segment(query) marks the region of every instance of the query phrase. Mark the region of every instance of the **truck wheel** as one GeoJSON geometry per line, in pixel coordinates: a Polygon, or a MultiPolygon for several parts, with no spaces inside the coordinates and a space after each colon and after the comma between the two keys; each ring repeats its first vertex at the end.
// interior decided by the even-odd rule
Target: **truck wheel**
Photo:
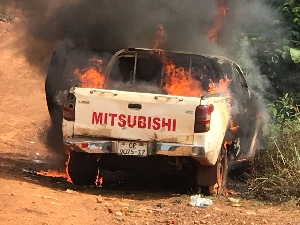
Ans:
{"type": "Polygon", "coordinates": [[[61,88],[62,76],[63,72],[66,62],[67,54],[65,48],[59,48],[54,51],[52,55],[51,59],[47,73],[47,76],[45,82],[46,102],[47,100],[48,111],[50,115],[51,121],[54,127],[60,129],[61,129],[62,119],[62,106],[59,105],[56,100],[56,95],[61,88]]]}
{"type": "Polygon", "coordinates": [[[46,93],[46,98],[47,102],[48,110],[50,116],[51,122],[53,126],[57,131],[61,131],[62,123],[62,112],[63,114],[62,106],[61,106],[54,102],[54,97],[52,96],[48,96],[46,93]]]}
{"type": "MultiPolygon", "coordinates": [[[[201,193],[205,195],[221,195],[225,194],[226,190],[227,173],[228,169],[228,163],[227,150],[222,147],[219,157],[216,164],[208,170],[199,170],[198,168],[197,176],[198,184],[201,189],[201,193]],[[198,177],[206,177],[203,179],[209,180],[209,183],[215,183],[212,185],[208,185],[210,186],[204,185],[199,183],[200,178],[198,177]]],[[[202,181],[202,183],[204,182],[206,181],[202,181]]]]}
{"type": "Polygon", "coordinates": [[[227,151],[226,149],[222,147],[217,162],[214,166],[211,167],[203,166],[198,167],[197,178],[197,182],[201,189],[202,194],[207,195],[221,195],[225,194],[226,190],[226,185],[228,169],[228,160],[227,151]]]}
{"type": "Polygon", "coordinates": [[[217,161],[217,183],[214,185],[209,187],[209,190],[210,194],[216,194],[221,195],[225,194],[226,190],[227,175],[228,169],[228,160],[227,153],[226,149],[222,147],[219,157],[217,161]]]}
{"type": "Polygon", "coordinates": [[[98,167],[96,159],[90,157],[90,155],[91,154],[72,151],[70,153],[70,159],[68,167],[68,171],[69,175],[70,176],[73,183],[77,185],[91,185],[95,184],[96,179],[98,172],[98,167]]]}

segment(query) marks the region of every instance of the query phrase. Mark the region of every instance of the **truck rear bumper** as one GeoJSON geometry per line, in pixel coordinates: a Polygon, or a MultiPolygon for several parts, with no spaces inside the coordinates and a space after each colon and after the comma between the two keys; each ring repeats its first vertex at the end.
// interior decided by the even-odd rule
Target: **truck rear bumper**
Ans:
{"type": "MultiPolygon", "coordinates": [[[[118,140],[89,140],[82,138],[64,138],[64,145],[67,149],[75,151],[90,153],[95,153],[106,154],[113,153],[118,154],[118,150],[119,142],[123,141],[125,140],[116,141],[118,140]]],[[[178,156],[185,156],[201,158],[205,158],[205,150],[202,146],[187,145],[175,143],[167,143],[147,142],[147,155],[155,155],[178,156]]]]}

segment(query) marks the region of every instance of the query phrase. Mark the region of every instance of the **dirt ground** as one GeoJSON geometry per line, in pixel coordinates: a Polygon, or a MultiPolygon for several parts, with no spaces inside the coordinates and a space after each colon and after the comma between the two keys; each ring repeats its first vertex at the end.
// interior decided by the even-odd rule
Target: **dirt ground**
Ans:
{"type": "MultiPolygon", "coordinates": [[[[51,132],[44,92],[44,74],[29,65],[19,48],[13,47],[18,36],[10,24],[1,22],[0,27],[0,47],[1,51],[0,70],[0,193],[1,200],[0,207],[0,224],[300,224],[300,208],[284,205],[274,206],[256,199],[247,198],[242,194],[209,198],[213,201],[212,205],[206,208],[198,208],[187,205],[192,194],[185,182],[185,176],[173,174],[104,173],[103,177],[104,181],[103,187],[81,187],[73,185],[62,178],[52,178],[36,175],[34,171],[53,169],[63,169],[63,161],[66,159],[59,154],[60,150],[47,147],[56,145],[54,138],[48,138],[51,132]]],[[[247,191],[245,184],[231,182],[231,188],[236,191],[247,191]]]]}

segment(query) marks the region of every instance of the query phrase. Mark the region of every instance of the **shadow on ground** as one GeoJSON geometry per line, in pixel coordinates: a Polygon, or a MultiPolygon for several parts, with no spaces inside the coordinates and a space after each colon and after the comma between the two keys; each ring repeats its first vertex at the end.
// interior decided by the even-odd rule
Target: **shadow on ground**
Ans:
{"type": "Polygon", "coordinates": [[[160,197],[158,198],[170,197],[170,195],[187,194],[189,195],[194,194],[191,187],[193,180],[191,171],[176,172],[172,171],[163,171],[158,172],[154,171],[150,173],[141,171],[129,172],[120,171],[114,172],[103,171],[101,175],[102,175],[104,181],[102,187],[92,186],[94,187],[79,186],[69,183],[66,179],[59,177],[49,177],[37,175],[36,171],[49,170],[49,165],[45,162],[37,163],[36,159],[20,154],[7,153],[3,154],[0,154],[0,178],[29,182],[38,185],[53,189],[57,189],[63,191],[70,189],[80,192],[97,195],[118,196],[124,198],[137,199],[141,200],[145,196],[149,196],[151,193],[151,198],[160,197]]]}

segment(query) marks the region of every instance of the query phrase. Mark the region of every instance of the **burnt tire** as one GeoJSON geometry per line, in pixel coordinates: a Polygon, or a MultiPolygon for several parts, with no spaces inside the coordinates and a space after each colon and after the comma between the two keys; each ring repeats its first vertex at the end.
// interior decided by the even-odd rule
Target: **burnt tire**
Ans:
{"type": "Polygon", "coordinates": [[[55,102],[55,96],[49,95],[48,96],[46,92],[46,98],[48,110],[51,120],[51,122],[55,130],[59,131],[61,130],[62,122],[62,112],[63,114],[62,106],[61,106],[55,102]]]}
{"type": "MultiPolygon", "coordinates": [[[[199,186],[201,190],[201,193],[205,195],[224,195],[226,192],[226,185],[228,173],[228,158],[226,149],[222,147],[217,161],[215,165],[211,167],[209,171],[207,171],[207,175],[205,177],[211,181],[209,181],[210,185],[202,185],[198,183],[199,186]]],[[[206,172],[206,171],[201,170],[203,171],[201,172],[206,172]]],[[[198,173],[197,176],[199,176],[198,173]]]]}
{"type": "Polygon", "coordinates": [[[46,98],[49,115],[50,115],[53,126],[59,130],[61,130],[62,118],[62,106],[59,105],[56,99],[56,96],[58,93],[62,88],[61,87],[63,76],[63,72],[66,64],[67,54],[67,50],[63,47],[62,47],[55,50],[52,55],[50,63],[48,68],[47,75],[45,82],[45,88],[46,98]]]}
{"type": "Polygon", "coordinates": [[[79,185],[91,185],[95,184],[96,179],[98,172],[98,166],[97,162],[95,158],[91,157],[91,155],[87,153],[84,153],[72,151],[70,153],[70,158],[68,168],[68,172],[71,179],[74,184],[79,185]]]}
{"type": "Polygon", "coordinates": [[[215,192],[219,195],[224,195],[226,192],[226,185],[228,173],[228,158],[226,149],[222,148],[218,159],[217,162],[217,180],[216,187],[210,187],[210,190],[209,190],[211,194],[215,192]]]}

